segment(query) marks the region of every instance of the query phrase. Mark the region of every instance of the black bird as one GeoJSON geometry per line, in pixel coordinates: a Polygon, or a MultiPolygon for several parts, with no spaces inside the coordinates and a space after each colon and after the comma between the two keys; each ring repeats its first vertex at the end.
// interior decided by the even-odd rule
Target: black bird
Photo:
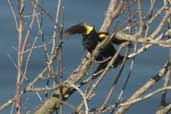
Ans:
{"type": "MultiPolygon", "coordinates": [[[[66,35],[81,34],[82,34],[83,38],[82,40],[84,48],[89,52],[92,53],[93,51],[96,47],[98,43],[102,41],[109,36],[109,33],[105,32],[96,32],[95,27],[87,23],[83,22],[83,23],[78,24],[71,27],[64,31],[65,36],[66,35]]],[[[104,61],[106,62],[103,62],[99,63],[99,65],[97,69],[95,70],[94,74],[96,74],[98,73],[107,66],[107,63],[109,62],[108,58],[113,57],[116,52],[116,50],[112,44],[112,43],[109,43],[107,46],[100,50],[100,52],[96,58],[96,61],[104,61]],[[107,61],[105,61],[106,59],[107,61]]],[[[118,66],[120,63],[121,65],[122,59],[123,61],[123,56],[119,55],[116,60],[113,64],[113,66],[114,68],[118,66]]],[[[114,40],[113,43],[117,44],[119,44],[125,41],[118,40],[114,40]]]]}

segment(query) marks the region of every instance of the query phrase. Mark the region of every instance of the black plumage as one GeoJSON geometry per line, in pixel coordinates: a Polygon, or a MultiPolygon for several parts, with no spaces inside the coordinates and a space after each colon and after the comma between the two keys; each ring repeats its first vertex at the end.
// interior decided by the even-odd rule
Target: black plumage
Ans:
{"type": "MultiPolygon", "coordinates": [[[[96,47],[98,43],[102,41],[106,38],[107,38],[109,34],[105,32],[99,32],[99,33],[95,30],[94,26],[88,24],[84,22],[85,23],[82,23],[75,25],[71,27],[66,30],[65,30],[64,34],[66,35],[81,34],[82,34],[83,39],[82,40],[84,48],[89,52],[92,53],[92,52],[96,47]]],[[[106,67],[109,60],[107,61],[104,60],[107,59],[111,57],[113,57],[116,52],[116,50],[113,45],[112,43],[114,43],[118,44],[123,42],[124,41],[114,40],[113,42],[108,44],[107,46],[100,50],[100,51],[97,57],[96,56],[96,61],[104,61],[106,62],[99,63],[99,65],[97,69],[96,69],[94,73],[96,74],[97,73],[106,67]]],[[[119,55],[118,56],[116,60],[113,64],[113,67],[117,67],[120,63],[121,65],[122,59],[123,61],[123,56],[119,55]]]]}

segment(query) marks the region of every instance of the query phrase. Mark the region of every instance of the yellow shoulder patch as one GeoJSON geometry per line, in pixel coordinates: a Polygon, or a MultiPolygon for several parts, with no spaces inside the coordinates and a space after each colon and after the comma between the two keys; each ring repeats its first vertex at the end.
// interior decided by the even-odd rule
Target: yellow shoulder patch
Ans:
{"type": "Polygon", "coordinates": [[[99,36],[99,38],[103,40],[104,39],[108,36],[108,34],[102,33],[100,33],[99,36]]]}
{"type": "Polygon", "coordinates": [[[87,35],[90,34],[93,29],[94,29],[93,26],[90,26],[89,25],[85,26],[86,28],[86,33],[87,35]]]}
{"type": "Polygon", "coordinates": [[[94,27],[86,23],[83,23],[83,25],[86,29],[86,33],[85,34],[87,35],[91,33],[92,30],[93,32],[94,27]]]}

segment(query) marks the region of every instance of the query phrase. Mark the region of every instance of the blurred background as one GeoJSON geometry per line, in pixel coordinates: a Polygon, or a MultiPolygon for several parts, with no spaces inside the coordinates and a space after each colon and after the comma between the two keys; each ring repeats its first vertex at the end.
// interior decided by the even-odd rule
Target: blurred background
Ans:
{"type": "MultiPolygon", "coordinates": [[[[10,9],[7,0],[1,0],[0,3],[0,65],[0,105],[7,101],[9,99],[15,96],[16,92],[16,78],[17,74],[16,69],[13,62],[17,63],[17,45],[18,39],[15,23],[10,9]]],[[[62,3],[64,7],[64,27],[65,29],[73,25],[84,21],[94,25],[97,31],[100,27],[103,21],[108,5],[109,1],[107,0],[64,0],[62,3]]],[[[134,71],[133,71],[126,91],[123,100],[131,96],[133,92],[147,81],[148,81],[150,77],[157,73],[157,72],[162,66],[166,60],[169,54],[169,50],[165,48],[154,46],[142,54],[138,55],[135,59],[134,71]]],[[[79,64],[81,60],[84,56],[85,52],[82,45],[81,39],[79,35],[71,36],[67,39],[64,39],[64,47],[63,51],[64,61],[64,76],[67,77],[79,64]]],[[[125,114],[144,114],[145,109],[148,114],[153,114],[159,108],[160,102],[160,95],[156,95],[156,96],[135,105],[125,114]]],[[[113,69],[105,78],[102,82],[101,86],[99,86],[96,95],[97,95],[90,104],[91,108],[92,108],[101,103],[101,99],[104,99],[105,95],[107,94],[108,90],[111,86],[118,69],[113,69]]],[[[39,50],[34,52],[30,62],[29,73],[30,77],[36,75],[41,69],[44,65],[45,59],[43,51],[39,50]]],[[[123,84],[129,71],[130,61],[128,61],[125,68],[116,90],[116,94],[111,98],[114,98],[110,100],[110,104],[115,103],[118,94],[123,84]]],[[[48,18],[44,17],[43,28],[45,41],[49,41],[52,37],[53,26],[48,18]]],[[[31,94],[24,99],[23,105],[27,106],[23,112],[24,112],[30,109],[30,107],[34,108],[39,101],[38,98],[33,98],[31,97],[36,95],[35,94],[31,94]],[[31,103],[33,99],[35,102],[31,103]]],[[[48,11],[52,17],[55,17],[56,6],[57,4],[57,0],[47,0],[49,1],[44,1],[43,5],[48,11]]],[[[76,106],[81,98],[77,100],[77,95],[73,95],[68,101],[74,100],[76,106]]],[[[5,110],[1,111],[0,110],[0,114],[6,114],[10,113],[11,107],[10,107],[5,110]]],[[[122,26],[122,22],[125,20],[124,17],[119,20],[114,21],[114,26],[118,21],[122,26]]],[[[147,1],[143,3],[144,7],[148,8],[149,4],[148,0],[144,0],[147,1]]],[[[155,8],[161,7],[163,5],[159,0],[155,8]]],[[[31,36],[30,40],[34,40],[34,32],[36,33],[33,28],[33,32],[31,36]]],[[[13,3],[17,12],[17,6],[16,1],[13,3]]],[[[29,7],[26,7],[26,10],[29,16],[29,7]]],[[[67,109],[66,114],[72,109],[67,109]]],[[[40,39],[39,44],[43,43],[40,39]]],[[[153,89],[157,89],[156,85],[153,89]]],[[[158,23],[156,21],[156,25],[154,24],[155,27],[158,23]]],[[[26,2],[31,3],[26,0],[25,4],[26,2]]],[[[161,84],[159,82],[158,86],[161,84]]],[[[27,25],[27,21],[25,24],[27,25]]]]}

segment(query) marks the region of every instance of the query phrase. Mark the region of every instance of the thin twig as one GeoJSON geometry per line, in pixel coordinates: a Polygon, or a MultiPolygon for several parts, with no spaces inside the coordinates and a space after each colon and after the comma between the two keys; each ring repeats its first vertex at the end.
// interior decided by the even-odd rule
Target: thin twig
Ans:
{"type": "Polygon", "coordinates": [[[141,87],[136,91],[135,90],[134,94],[124,103],[128,105],[118,108],[118,111],[117,109],[116,114],[121,114],[125,112],[127,112],[125,111],[135,103],[130,103],[129,106],[127,103],[128,103],[134,100],[139,98],[140,96],[141,98],[141,94],[142,95],[149,89],[155,85],[165,74],[169,69],[170,71],[170,64],[167,63],[167,64],[164,68],[160,69],[160,71],[153,77],[141,87]]]}
{"type": "Polygon", "coordinates": [[[70,85],[69,88],[70,86],[77,90],[80,94],[82,96],[85,107],[85,114],[88,114],[89,108],[88,109],[87,97],[78,87],[70,82],[67,83],[70,85]]]}
{"type": "Polygon", "coordinates": [[[8,0],[8,3],[12,13],[16,26],[17,27],[18,26],[17,17],[14,10],[13,6],[11,2],[11,0],[8,0]]]}

